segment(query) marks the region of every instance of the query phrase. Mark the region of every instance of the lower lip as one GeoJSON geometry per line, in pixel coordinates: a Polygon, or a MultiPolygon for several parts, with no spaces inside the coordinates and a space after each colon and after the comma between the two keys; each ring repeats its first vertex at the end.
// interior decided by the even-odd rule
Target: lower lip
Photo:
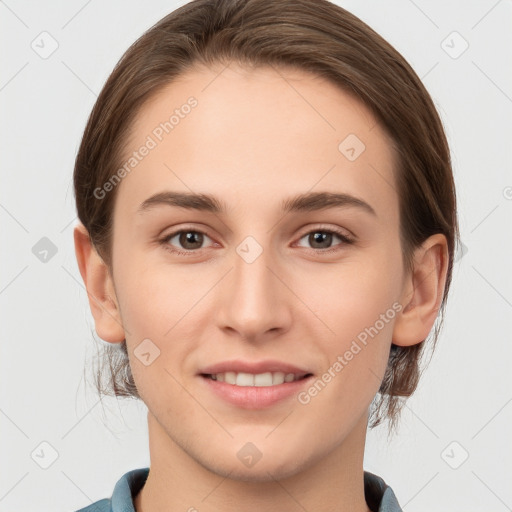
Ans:
{"type": "Polygon", "coordinates": [[[224,400],[238,407],[246,409],[259,409],[269,407],[298,393],[304,387],[308,385],[313,376],[310,376],[297,381],[289,382],[273,386],[238,386],[211,379],[211,377],[199,376],[215,394],[224,400]]]}

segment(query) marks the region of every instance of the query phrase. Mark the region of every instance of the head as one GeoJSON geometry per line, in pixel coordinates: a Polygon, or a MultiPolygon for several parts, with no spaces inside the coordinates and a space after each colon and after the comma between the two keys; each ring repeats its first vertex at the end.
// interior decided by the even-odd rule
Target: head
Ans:
{"type": "MultiPolygon", "coordinates": [[[[87,284],[98,336],[109,344],[104,353],[107,382],[98,374],[99,392],[141,398],[171,437],[191,449],[209,455],[196,423],[205,420],[192,396],[203,396],[198,371],[213,363],[231,359],[286,359],[313,374],[311,384],[293,404],[294,430],[284,424],[278,429],[293,445],[319,431],[318,422],[329,423],[318,446],[305,450],[303,462],[340,442],[363,417],[372,428],[387,418],[395,426],[403,403],[417,388],[424,348],[437,342],[449,289],[458,234],[455,195],[449,149],[440,118],[424,85],[401,55],[366,24],[342,8],[323,0],[234,1],[193,0],[162,19],[129,48],[106,82],[90,115],[76,159],[74,182],[79,225],[74,231],[80,270],[87,284]],[[325,195],[294,202],[295,208],[283,209],[295,196],[318,193],[345,194],[345,207],[323,209],[334,197],[325,195]],[[188,201],[196,210],[162,204],[164,192],[200,195],[188,201]],[[143,349],[151,354],[147,366],[137,354],[143,349]],[[189,447],[190,435],[197,441],[197,448],[189,447]]],[[[239,442],[250,435],[264,443],[283,443],[279,435],[263,437],[290,409],[289,402],[277,413],[246,410],[243,417],[229,418],[230,408],[213,401],[210,411],[239,442]]],[[[208,415],[220,444],[232,442],[208,415]]],[[[171,200],[183,207],[184,195],[171,200]]]]}

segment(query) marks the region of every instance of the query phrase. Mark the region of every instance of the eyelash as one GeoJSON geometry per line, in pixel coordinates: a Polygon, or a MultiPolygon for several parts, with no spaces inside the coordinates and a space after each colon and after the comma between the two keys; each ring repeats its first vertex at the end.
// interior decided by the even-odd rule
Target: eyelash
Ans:
{"type": "MultiPolygon", "coordinates": [[[[190,232],[197,233],[205,235],[209,238],[208,234],[203,231],[197,229],[185,227],[167,235],[159,240],[159,242],[165,249],[174,254],[186,256],[191,256],[201,251],[200,249],[184,251],[172,248],[169,243],[170,240],[178,234],[190,232]]],[[[313,233],[325,233],[337,235],[342,241],[344,243],[339,245],[350,245],[354,243],[356,239],[349,237],[340,231],[334,229],[330,229],[319,227],[303,234],[299,239],[300,240],[313,233]]],[[[340,250],[339,246],[327,249],[317,249],[311,248],[310,251],[323,254],[329,254],[340,250]]]]}

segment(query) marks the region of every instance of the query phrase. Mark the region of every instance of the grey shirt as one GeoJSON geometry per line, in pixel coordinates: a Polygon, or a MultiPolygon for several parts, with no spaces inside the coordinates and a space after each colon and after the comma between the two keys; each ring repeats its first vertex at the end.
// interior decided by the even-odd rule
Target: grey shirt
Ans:
{"type": "MultiPolygon", "coordinates": [[[[95,502],[88,506],[75,512],[135,512],[135,508],[133,503],[133,499],[145,484],[149,472],[149,468],[139,468],[126,473],[120,478],[116,484],[111,498],[106,498],[95,502]]],[[[364,471],[364,485],[365,499],[369,508],[374,512],[403,512],[392,489],[385,482],[382,478],[370,472],[364,471]]]]}

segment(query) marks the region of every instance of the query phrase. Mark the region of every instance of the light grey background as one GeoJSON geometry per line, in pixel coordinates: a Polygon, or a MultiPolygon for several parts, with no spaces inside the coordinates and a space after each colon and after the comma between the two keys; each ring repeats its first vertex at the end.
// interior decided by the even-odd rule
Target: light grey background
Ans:
{"type": "MultiPolygon", "coordinates": [[[[128,470],[149,465],[145,404],[130,400],[99,399],[84,378],[95,356],[94,325],[75,259],[72,234],[76,221],[72,182],[74,159],[89,111],[111,70],[128,46],[156,21],[184,2],[120,0],[26,1],[0,0],[0,34],[3,51],[0,80],[1,130],[1,169],[0,208],[2,261],[0,279],[1,334],[0,457],[0,511],[69,512],[111,495],[116,480],[128,470]],[[51,240],[58,252],[37,256],[43,236],[51,240]],[[59,47],[48,56],[53,43],[59,47]]],[[[336,2],[363,19],[401,52],[423,80],[440,112],[451,146],[458,196],[461,233],[465,248],[456,264],[445,326],[436,351],[416,393],[404,409],[399,435],[388,445],[385,425],[368,433],[364,468],[380,475],[392,486],[405,512],[512,510],[512,474],[510,428],[512,417],[511,355],[512,293],[511,251],[512,175],[512,1],[352,0],[336,2]],[[465,40],[470,46],[460,55],[465,40]]]]}

